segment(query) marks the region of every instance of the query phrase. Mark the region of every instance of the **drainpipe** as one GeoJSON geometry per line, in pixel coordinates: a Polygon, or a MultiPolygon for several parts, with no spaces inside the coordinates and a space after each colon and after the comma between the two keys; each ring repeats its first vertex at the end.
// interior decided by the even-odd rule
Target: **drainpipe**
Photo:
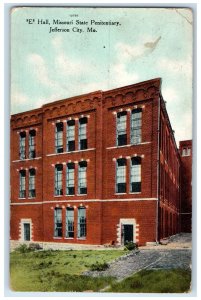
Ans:
{"type": "Polygon", "coordinates": [[[157,160],[157,196],[156,213],[156,241],[157,245],[159,243],[158,239],[159,239],[158,233],[159,219],[159,188],[160,170],[160,143],[159,145],[160,139],[160,114],[161,100],[160,96],[161,96],[159,93],[158,106],[158,127],[157,131],[158,135],[158,143],[157,160]]]}

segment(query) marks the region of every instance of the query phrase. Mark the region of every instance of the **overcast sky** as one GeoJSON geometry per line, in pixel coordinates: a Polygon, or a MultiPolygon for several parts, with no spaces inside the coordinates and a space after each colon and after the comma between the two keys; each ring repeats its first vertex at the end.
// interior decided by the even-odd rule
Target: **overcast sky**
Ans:
{"type": "Polygon", "coordinates": [[[192,138],[192,12],[186,9],[116,8],[107,9],[101,8],[23,8],[12,11],[11,28],[11,113],[13,114],[40,107],[45,103],[93,91],[111,89],[158,77],[162,77],[162,92],[164,99],[167,103],[167,109],[177,142],[183,140],[192,138]],[[88,33],[86,27],[91,27],[90,20],[108,22],[106,21],[119,22],[120,26],[98,25],[92,27],[98,32],[88,33]],[[59,19],[63,21],[69,21],[74,20],[74,24],[69,26],[63,25],[52,25],[52,19],[59,19]],[[56,28],[69,28],[71,32],[55,32],[49,33],[49,27],[56,28]],[[51,25],[37,25],[38,19],[49,19],[51,25]],[[88,22],[88,25],[74,26],[76,20],[88,22]],[[84,31],[81,33],[72,31],[73,26],[84,31]],[[35,19],[34,24],[28,24],[27,19],[35,19]],[[78,17],[69,17],[75,13],[78,17]]]}

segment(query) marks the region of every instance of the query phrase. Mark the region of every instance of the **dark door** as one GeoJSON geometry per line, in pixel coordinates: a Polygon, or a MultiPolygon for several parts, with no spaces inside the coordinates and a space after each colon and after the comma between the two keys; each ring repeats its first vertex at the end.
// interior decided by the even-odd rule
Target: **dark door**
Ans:
{"type": "Polygon", "coordinates": [[[26,241],[30,241],[30,224],[28,223],[24,223],[24,240],[26,241]]]}
{"type": "Polygon", "coordinates": [[[131,241],[133,242],[133,225],[124,225],[124,244],[131,241]]]}

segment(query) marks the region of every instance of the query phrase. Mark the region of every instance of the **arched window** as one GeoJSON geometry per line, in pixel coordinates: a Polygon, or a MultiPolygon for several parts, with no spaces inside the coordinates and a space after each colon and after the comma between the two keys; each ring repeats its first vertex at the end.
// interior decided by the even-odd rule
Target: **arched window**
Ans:
{"type": "Polygon", "coordinates": [[[75,193],[75,164],[73,163],[68,163],[67,166],[66,173],[67,171],[66,178],[66,191],[67,195],[74,195],[75,193]]]}
{"type": "Polygon", "coordinates": [[[75,121],[73,120],[69,120],[67,123],[67,151],[74,151],[75,149],[75,121]]]}
{"type": "Polygon", "coordinates": [[[55,196],[62,195],[63,195],[62,181],[63,179],[63,165],[61,164],[59,164],[55,166],[55,196]]]}
{"type": "Polygon", "coordinates": [[[54,211],[54,236],[57,237],[62,237],[62,208],[55,208],[54,211]]]}
{"type": "Polygon", "coordinates": [[[26,198],[26,170],[20,170],[19,174],[20,178],[19,187],[19,198],[26,198]]]}
{"type": "Polygon", "coordinates": [[[29,135],[29,158],[35,158],[36,156],[36,151],[35,147],[36,147],[35,143],[36,131],[34,130],[30,130],[29,135]]]}
{"type": "Polygon", "coordinates": [[[63,151],[63,122],[58,122],[60,123],[56,123],[55,130],[55,145],[56,153],[62,153],[63,151]]]}
{"type": "Polygon", "coordinates": [[[26,132],[24,131],[25,132],[21,132],[20,135],[20,144],[19,155],[21,160],[25,159],[26,157],[26,132]]]}
{"type": "Polygon", "coordinates": [[[32,198],[36,196],[35,183],[35,169],[30,169],[29,172],[29,197],[32,198]]]}
{"type": "Polygon", "coordinates": [[[84,207],[79,207],[78,210],[78,238],[85,238],[86,236],[87,229],[86,226],[86,208],[84,207]]]}
{"type": "Polygon", "coordinates": [[[74,208],[72,207],[67,207],[66,210],[66,237],[69,238],[74,238],[74,208]]]}
{"type": "Polygon", "coordinates": [[[131,120],[131,144],[137,144],[141,143],[141,135],[142,117],[142,109],[134,109],[133,111],[132,109],[131,120]]]}
{"type": "Polygon", "coordinates": [[[79,161],[78,176],[78,193],[81,194],[87,194],[87,162],[85,161],[81,161],[80,163],[79,161]]]}
{"type": "Polygon", "coordinates": [[[133,192],[141,192],[141,158],[139,157],[133,157],[131,160],[131,164],[130,181],[130,191],[133,192]]]}
{"type": "Polygon", "coordinates": [[[117,159],[116,166],[116,193],[126,193],[126,159],[124,158],[120,159],[117,159]]]}
{"type": "Polygon", "coordinates": [[[125,111],[123,112],[119,112],[117,115],[117,146],[119,146],[126,145],[127,143],[127,112],[125,111]]]}
{"type": "Polygon", "coordinates": [[[82,150],[87,149],[87,119],[88,118],[84,117],[80,119],[79,120],[79,149],[82,150]]]}

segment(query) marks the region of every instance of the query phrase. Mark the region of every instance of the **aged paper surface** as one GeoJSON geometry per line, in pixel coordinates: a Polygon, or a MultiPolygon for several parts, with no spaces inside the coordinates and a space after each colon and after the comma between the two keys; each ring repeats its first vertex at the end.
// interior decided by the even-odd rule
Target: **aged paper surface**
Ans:
{"type": "Polygon", "coordinates": [[[190,291],[191,261],[191,215],[192,193],[191,189],[192,129],[192,37],[193,14],[189,8],[142,8],[14,7],[11,12],[11,199],[11,250],[17,249],[11,253],[11,288],[15,291],[81,292],[164,293],[183,293],[190,291]],[[152,279],[159,282],[167,281],[165,286],[152,288],[145,283],[152,279]],[[166,122],[163,129],[154,112],[158,112],[166,122]],[[125,287],[117,285],[116,279],[125,283],[125,287]],[[160,99],[160,106],[156,109],[156,99],[160,99]],[[148,268],[147,272],[140,274],[139,270],[148,268]],[[106,201],[111,201],[112,205],[107,207],[106,201]],[[101,114],[95,114],[101,106],[101,114]],[[131,251],[125,259],[129,246],[131,251]],[[131,268],[128,261],[133,259],[131,268]],[[180,174],[184,174],[180,183],[180,174]],[[131,278],[137,271],[136,278],[131,278]]]}

